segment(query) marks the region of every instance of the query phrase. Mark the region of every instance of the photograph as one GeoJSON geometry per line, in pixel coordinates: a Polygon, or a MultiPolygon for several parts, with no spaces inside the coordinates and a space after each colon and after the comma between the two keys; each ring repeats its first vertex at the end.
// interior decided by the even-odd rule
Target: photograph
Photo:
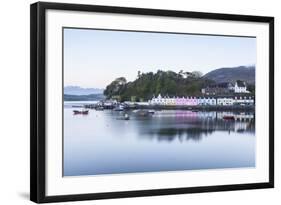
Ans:
{"type": "Polygon", "coordinates": [[[94,28],[62,27],[62,42],[63,106],[62,177],[131,174],[162,172],[196,172],[204,170],[238,169],[255,168],[256,164],[255,92],[256,84],[257,40],[256,36],[244,36],[192,33],[186,33],[132,30],[121,30],[94,28]]]}
{"type": "Polygon", "coordinates": [[[30,6],[30,123],[30,200],[39,203],[169,195],[274,188],[274,17],[244,14],[212,13],[201,11],[174,10],[134,7],[78,4],[38,2],[30,6]]]}

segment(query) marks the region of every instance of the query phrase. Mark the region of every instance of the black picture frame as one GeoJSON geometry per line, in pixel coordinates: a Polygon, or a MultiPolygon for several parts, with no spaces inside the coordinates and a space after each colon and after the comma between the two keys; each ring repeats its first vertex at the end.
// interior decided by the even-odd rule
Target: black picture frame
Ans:
{"type": "Polygon", "coordinates": [[[31,5],[30,10],[30,200],[39,203],[84,200],[91,200],[115,198],[148,196],[192,193],[251,189],[270,188],[274,188],[274,18],[272,17],[210,13],[150,9],[138,8],[117,7],[75,4],[38,2],[31,5]],[[186,18],[226,20],[233,21],[261,22],[269,24],[269,108],[269,181],[261,183],[237,184],[214,186],[179,188],[145,190],[117,192],[97,193],[67,195],[51,196],[46,196],[46,174],[45,170],[46,132],[45,122],[46,110],[46,83],[45,78],[46,70],[45,66],[46,62],[45,55],[45,38],[46,32],[45,28],[46,22],[46,9],[93,12],[110,13],[116,13],[134,15],[164,16],[186,18]]]}

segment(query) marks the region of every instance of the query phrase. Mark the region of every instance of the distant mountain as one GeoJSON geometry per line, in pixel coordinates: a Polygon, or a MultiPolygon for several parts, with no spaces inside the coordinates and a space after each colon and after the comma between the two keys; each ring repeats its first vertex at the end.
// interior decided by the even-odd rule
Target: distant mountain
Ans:
{"type": "Polygon", "coordinates": [[[72,95],[64,94],[64,101],[95,101],[104,100],[105,98],[106,97],[102,94],[98,94],[82,95],[72,95]]]}
{"type": "Polygon", "coordinates": [[[241,66],[237,67],[225,68],[220,68],[212,71],[204,75],[203,78],[209,79],[214,81],[218,83],[227,82],[234,82],[237,80],[241,80],[246,82],[249,84],[254,84],[255,82],[255,66],[241,66]]]}
{"type": "Polygon", "coordinates": [[[71,95],[84,95],[97,94],[101,94],[103,93],[103,89],[95,88],[84,88],[77,86],[68,86],[64,87],[64,94],[71,95]]]}

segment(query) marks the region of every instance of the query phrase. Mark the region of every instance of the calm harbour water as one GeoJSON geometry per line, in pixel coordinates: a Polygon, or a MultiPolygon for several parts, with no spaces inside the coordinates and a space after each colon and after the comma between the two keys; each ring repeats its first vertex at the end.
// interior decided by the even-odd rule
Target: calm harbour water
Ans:
{"type": "Polygon", "coordinates": [[[155,114],[147,117],[141,117],[132,112],[128,112],[131,120],[124,120],[120,119],[125,113],[109,110],[100,111],[90,110],[88,115],[73,115],[73,110],[78,108],[73,108],[67,104],[64,109],[64,176],[71,176],[105,174],[111,174],[145,172],[190,170],[224,168],[230,168],[255,167],[255,125],[253,113],[209,112],[196,112],[180,110],[168,110],[156,111],[155,114]],[[224,120],[223,116],[234,114],[237,120],[224,120]]]}

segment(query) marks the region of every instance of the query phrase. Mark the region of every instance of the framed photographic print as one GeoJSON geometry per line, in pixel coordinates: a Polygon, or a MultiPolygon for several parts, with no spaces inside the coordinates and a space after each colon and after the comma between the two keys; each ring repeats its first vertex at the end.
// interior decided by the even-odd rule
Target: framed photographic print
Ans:
{"type": "Polygon", "coordinates": [[[150,9],[39,2],[31,5],[31,164],[30,199],[37,203],[50,202],[115,198],[235,190],[270,188],[274,186],[274,17],[222,14],[150,9]]]}

